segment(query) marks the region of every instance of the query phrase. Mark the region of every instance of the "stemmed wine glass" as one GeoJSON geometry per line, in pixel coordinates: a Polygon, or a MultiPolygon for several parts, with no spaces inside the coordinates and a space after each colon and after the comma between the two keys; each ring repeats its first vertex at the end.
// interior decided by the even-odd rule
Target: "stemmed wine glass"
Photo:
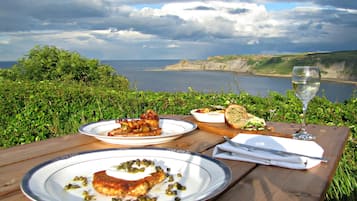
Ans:
{"type": "Polygon", "coordinates": [[[319,68],[315,66],[294,66],[292,73],[292,85],[296,95],[302,102],[303,106],[303,116],[301,128],[298,132],[293,135],[294,139],[307,140],[312,140],[316,138],[315,136],[307,132],[305,118],[308,105],[309,101],[315,96],[319,89],[321,76],[319,68]]]}

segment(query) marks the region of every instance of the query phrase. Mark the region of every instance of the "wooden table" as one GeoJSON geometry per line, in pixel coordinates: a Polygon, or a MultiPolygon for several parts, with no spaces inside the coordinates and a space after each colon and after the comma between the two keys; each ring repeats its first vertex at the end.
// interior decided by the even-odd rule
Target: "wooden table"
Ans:
{"type": "MultiPolygon", "coordinates": [[[[325,150],[324,157],[328,158],[329,163],[323,163],[318,166],[308,170],[294,170],[271,166],[260,165],[246,162],[226,160],[220,160],[231,168],[233,178],[228,188],[214,199],[227,201],[234,200],[278,201],[299,200],[307,201],[312,200],[324,200],[325,194],[332,179],[341,156],[349,134],[349,129],[346,127],[334,127],[315,125],[309,125],[307,129],[318,136],[316,142],[322,146],[325,150]]],[[[22,193],[20,189],[21,180],[25,173],[38,164],[56,157],[68,154],[91,150],[121,147],[125,146],[104,143],[94,138],[79,134],[74,134],[66,136],[60,137],[47,140],[0,150],[0,200],[28,200],[22,193]]],[[[222,136],[200,129],[198,129],[188,134],[171,142],[152,146],[156,147],[182,149],[202,153],[211,157],[214,146],[223,142],[222,136]]],[[[277,132],[292,133],[298,128],[298,124],[276,123],[268,123],[275,128],[277,132]]],[[[179,119],[188,118],[188,116],[164,116],[179,119]]]]}

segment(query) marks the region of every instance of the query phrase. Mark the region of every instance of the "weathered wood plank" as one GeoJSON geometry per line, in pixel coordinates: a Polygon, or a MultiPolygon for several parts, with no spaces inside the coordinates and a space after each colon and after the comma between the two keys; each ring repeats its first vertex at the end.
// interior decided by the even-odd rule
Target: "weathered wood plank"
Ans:
{"type": "Polygon", "coordinates": [[[1,198],[2,201],[23,201],[30,200],[20,191],[22,190],[17,190],[19,191],[15,191],[10,193],[6,195],[2,195],[1,198]]]}
{"type": "MultiPolygon", "coordinates": [[[[309,125],[308,130],[313,133],[317,133],[317,141],[325,150],[324,156],[328,158],[329,162],[306,171],[294,170],[269,166],[260,165],[238,161],[224,160],[220,160],[231,168],[233,177],[230,185],[222,194],[216,197],[216,200],[275,200],[323,200],[326,191],[333,177],[347,139],[349,132],[348,127],[333,127],[318,125],[309,125]]],[[[46,161],[61,156],[86,151],[111,148],[123,148],[128,146],[108,144],[84,135],[74,134],[6,149],[0,150],[0,197],[4,200],[24,200],[25,197],[20,190],[20,183],[25,173],[35,166],[46,161]]],[[[193,152],[199,152],[212,157],[212,151],[215,145],[223,142],[222,136],[202,130],[198,129],[173,141],[163,144],[148,146],[149,147],[157,147],[179,149],[187,150],[193,152]]],[[[292,133],[299,129],[299,124],[291,124],[272,122],[268,123],[273,125],[277,132],[292,133]]],[[[174,118],[178,119],[187,118],[187,116],[176,116],[166,115],[165,118],[174,118]]]]}
{"type": "Polygon", "coordinates": [[[30,159],[34,157],[39,157],[39,156],[48,154],[50,152],[57,152],[61,150],[68,149],[85,144],[89,144],[98,141],[94,138],[79,134],[73,134],[69,135],[37,142],[13,147],[6,149],[0,149],[0,167],[6,165],[30,159]]]}

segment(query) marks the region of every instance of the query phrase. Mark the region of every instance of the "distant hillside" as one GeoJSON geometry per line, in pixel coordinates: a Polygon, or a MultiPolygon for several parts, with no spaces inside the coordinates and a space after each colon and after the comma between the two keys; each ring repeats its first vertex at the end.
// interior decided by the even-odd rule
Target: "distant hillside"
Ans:
{"type": "Polygon", "coordinates": [[[207,60],[195,60],[191,61],[187,60],[183,60],[178,63],[166,67],[165,70],[202,70],[225,71],[229,71],[241,73],[249,73],[257,75],[276,76],[290,76],[293,66],[312,65],[319,66],[321,70],[323,79],[327,79],[343,81],[350,81],[357,82],[357,50],[355,51],[343,51],[335,52],[313,53],[292,54],[286,55],[237,55],[215,56],[207,58],[207,60]]]}

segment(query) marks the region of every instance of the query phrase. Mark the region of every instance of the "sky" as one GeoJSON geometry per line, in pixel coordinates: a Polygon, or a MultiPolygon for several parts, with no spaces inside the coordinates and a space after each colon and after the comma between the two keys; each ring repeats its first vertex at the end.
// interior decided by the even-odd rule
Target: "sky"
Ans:
{"type": "Polygon", "coordinates": [[[70,51],[77,52],[85,57],[103,60],[120,59],[205,59],[210,56],[225,55],[268,54],[285,54],[305,52],[325,52],[347,50],[357,50],[357,0],[315,0],[311,1],[299,0],[292,1],[268,0],[246,0],[206,1],[172,0],[161,1],[157,0],[7,0],[0,0],[0,61],[14,61],[23,57],[33,48],[37,45],[43,46],[48,45],[70,51]]]}

